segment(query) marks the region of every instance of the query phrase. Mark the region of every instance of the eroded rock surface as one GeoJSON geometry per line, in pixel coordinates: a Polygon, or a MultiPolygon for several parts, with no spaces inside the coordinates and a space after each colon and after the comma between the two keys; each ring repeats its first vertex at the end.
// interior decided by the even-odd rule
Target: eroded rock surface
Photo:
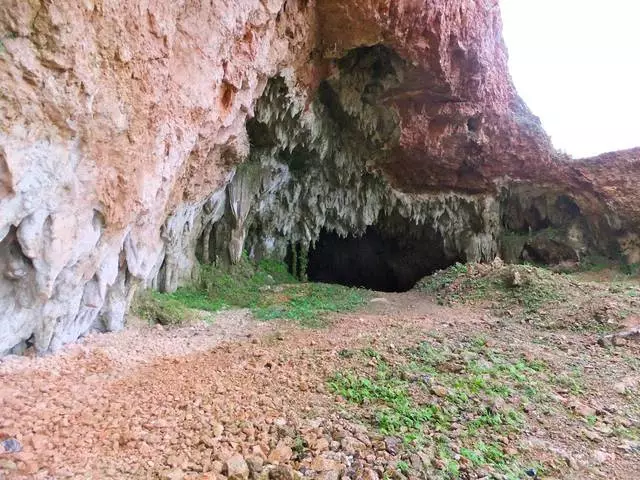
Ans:
{"type": "Polygon", "coordinates": [[[179,229],[192,228],[190,210],[201,210],[212,202],[207,197],[226,182],[231,171],[248,153],[245,124],[269,77],[279,72],[292,75],[298,64],[303,78],[307,55],[314,43],[315,15],[300,3],[283,8],[283,1],[201,2],[45,2],[4,1],[0,8],[0,69],[2,125],[0,131],[0,229],[3,275],[0,285],[0,352],[6,352],[31,337],[41,352],[78,338],[92,327],[116,330],[122,326],[126,300],[133,282],[151,278],[167,252],[181,246],[170,222],[160,231],[170,211],[183,222],[179,229]]]}
{"type": "Polygon", "coordinates": [[[640,260],[639,239],[632,229],[639,206],[632,200],[640,150],[569,163],[556,155],[538,121],[518,97],[509,78],[497,2],[433,1],[426,5],[408,1],[257,0],[172,2],[164,0],[127,2],[9,0],[0,5],[0,112],[0,354],[19,350],[32,341],[40,353],[52,350],[93,330],[121,329],[128,303],[138,283],[169,291],[197,275],[197,261],[233,261],[247,248],[255,255],[285,256],[288,248],[310,249],[323,231],[358,236],[374,225],[387,235],[406,236],[408,225],[417,225],[446,261],[491,259],[500,250],[502,230],[540,230],[564,221],[562,206],[568,204],[578,250],[618,247],[632,261],[640,260]]]}

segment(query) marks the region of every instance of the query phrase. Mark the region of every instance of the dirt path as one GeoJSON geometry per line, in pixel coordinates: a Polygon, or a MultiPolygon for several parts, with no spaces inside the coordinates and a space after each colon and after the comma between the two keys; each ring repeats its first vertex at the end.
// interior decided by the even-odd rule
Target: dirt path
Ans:
{"type": "MultiPolygon", "coordinates": [[[[537,331],[531,326],[498,320],[479,309],[440,307],[423,294],[381,294],[364,312],[339,316],[329,329],[307,330],[285,323],[255,324],[247,312],[235,311],[219,315],[212,324],[165,329],[140,326],[115,334],[95,336],[52,357],[7,359],[0,362],[0,438],[15,437],[23,447],[23,452],[0,455],[0,478],[248,478],[384,479],[388,478],[501,478],[491,466],[472,465],[458,454],[467,440],[459,421],[448,422],[445,431],[429,422],[425,445],[452,445],[451,461],[458,462],[457,473],[448,473],[441,454],[428,447],[416,450],[401,441],[404,434],[381,434],[374,423],[381,404],[375,397],[359,403],[348,402],[328,388],[326,380],[345,370],[365,375],[401,367],[418,342],[427,342],[444,355],[437,368],[466,361],[467,350],[480,358],[523,359],[545,365],[536,381],[540,391],[527,404],[512,391],[506,401],[518,408],[525,421],[511,430],[489,431],[508,453],[531,467],[522,471],[522,477],[640,479],[640,445],[635,438],[640,419],[637,383],[640,363],[634,344],[605,350],[595,344],[595,336],[561,331],[537,331]]],[[[444,403],[454,387],[443,382],[450,392],[442,395],[434,385],[420,394],[433,404],[444,403]]],[[[467,371],[456,367],[436,378],[441,382],[467,371]]],[[[419,388],[407,381],[411,392],[419,388]]]]}

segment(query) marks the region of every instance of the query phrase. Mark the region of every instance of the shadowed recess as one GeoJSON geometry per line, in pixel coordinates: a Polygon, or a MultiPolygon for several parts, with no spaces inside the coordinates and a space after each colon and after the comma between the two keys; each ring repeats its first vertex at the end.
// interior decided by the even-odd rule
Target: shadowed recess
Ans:
{"type": "Polygon", "coordinates": [[[344,237],[323,229],[318,240],[309,252],[307,275],[310,281],[333,283],[367,288],[380,291],[401,292],[411,289],[418,280],[435,271],[450,266],[459,259],[445,251],[441,236],[425,225],[416,225],[398,217],[391,228],[390,224],[370,226],[361,236],[351,235],[344,237]]]}

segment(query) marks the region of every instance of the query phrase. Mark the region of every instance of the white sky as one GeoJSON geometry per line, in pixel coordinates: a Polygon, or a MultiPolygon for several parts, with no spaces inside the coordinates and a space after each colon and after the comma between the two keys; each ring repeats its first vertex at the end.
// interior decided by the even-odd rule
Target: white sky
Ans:
{"type": "Polygon", "coordinates": [[[517,89],[534,114],[540,117],[555,146],[578,158],[610,151],[640,146],[640,0],[500,0],[504,27],[504,36],[509,52],[510,71],[517,89]]]}

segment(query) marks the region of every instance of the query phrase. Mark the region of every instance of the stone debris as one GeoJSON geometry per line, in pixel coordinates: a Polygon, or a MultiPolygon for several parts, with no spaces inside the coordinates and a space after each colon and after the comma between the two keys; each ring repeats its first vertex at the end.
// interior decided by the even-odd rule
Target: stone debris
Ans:
{"type": "MultiPolygon", "coordinates": [[[[149,328],[93,337],[56,355],[43,358],[16,358],[1,364],[0,435],[4,451],[0,456],[0,479],[85,477],[112,479],[157,478],[167,480],[365,480],[438,478],[448,467],[435,446],[447,442],[452,457],[469,478],[492,478],[495,472],[488,466],[475,466],[465,460],[462,440],[472,418],[459,418],[444,430],[427,430],[436,445],[424,444],[417,452],[408,448],[402,434],[387,435],[353,415],[354,406],[328,390],[326,378],[350,362],[362,362],[362,367],[376,373],[381,363],[368,366],[364,347],[380,350],[387,364],[427,337],[433,346],[446,339],[453,346],[483,330],[479,338],[492,334],[493,322],[479,323],[476,313],[436,306],[429,300],[412,293],[390,296],[401,311],[374,315],[360,313],[338,319],[330,328],[321,330],[297,329],[282,323],[258,328],[250,323],[251,338],[232,331],[223,318],[194,338],[191,326],[162,329],[149,328]],[[218,343],[193,343],[189,353],[189,343],[203,336],[218,343]],[[213,334],[218,327],[229,332],[226,340],[213,334]],[[356,352],[350,358],[334,354],[341,350],[356,352]],[[274,331],[286,331],[282,341],[275,341],[274,331]]],[[[636,420],[624,410],[634,399],[615,392],[615,381],[633,383],[622,358],[599,364],[591,336],[575,334],[570,340],[584,351],[584,376],[610,386],[575,397],[566,392],[544,397],[530,409],[525,398],[478,398],[488,419],[502,417],[513,407],[528,423],[516,433],[496,433],[490,440],[506,456],[539,459],[543,465],[562,465],[558,479],[569,470],[580,475],[584,468],[637,474],[635,458],[640,449],[635,441],[618,438],[616,432],[636,429],[636,420]],[[615,375],[604,369],[617,361],[615,375]],[[556,410],[545,410],[550,401],[556,410]]],[[[509,349],[522,362],[543,361],[547,367],[540,373],[557,392],[555,365],[570,370],[576,360],[544,344],[530,342],[531,334],[518,325],[503,328],[489,340],[473,344],[493,355],[509,349]]],[[[450,392],[439,394],[432,388],[441,384],[408,377],[402,380],[429,405],[448,402],[450,392]]],[[[495,369],[498,362],[479,362],[477,351],[455,350],[455,363],[474,362],[480,371],[495,369]]],[[[467,369],[433,369],[428,376],[436,381],[446,375],[466,379],[467,369]]],[[[558,334],[540,331],[548,339],[556,340],[558,334]]],[[[236,312],[228,311],[229,316],[237,320],[236,312]]]]}
{"type": "Polygon", "coordinates": [[[239,454],[235,454],[226,461],[225,464],[224,472],[229,480],[248,480],[250,471],[249,467],[243,456],[239,454]]]}

